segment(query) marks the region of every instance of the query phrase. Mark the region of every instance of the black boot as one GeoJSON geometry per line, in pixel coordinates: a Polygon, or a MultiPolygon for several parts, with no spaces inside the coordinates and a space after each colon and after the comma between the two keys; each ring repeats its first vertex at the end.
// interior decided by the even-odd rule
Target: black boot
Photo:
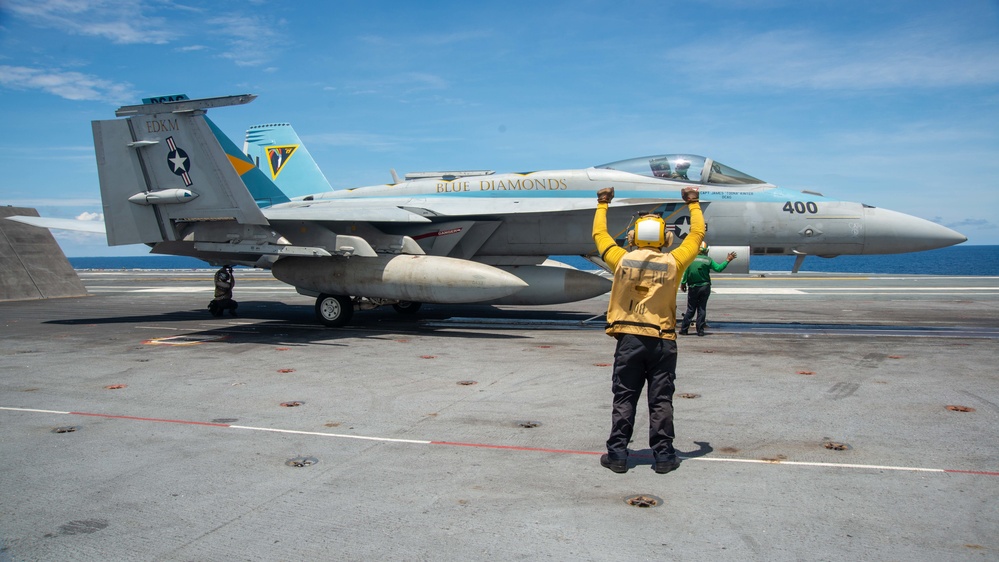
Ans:
{"type": "Polygon", "coordinates": [[[665,474],[674,470],[680,466],[680,460],[674,453],[666,456],[658,458],[653,464],[653,468],[657,474],[665,474]]]}
{"type": "Polygon", "coordinates": [[[603,467],[607,468],[616,473],[626,473],[628,469],[627,463],[627,459],[611,459],[608,454],[603,454],[600,459],[600,463],[603,467]]]}

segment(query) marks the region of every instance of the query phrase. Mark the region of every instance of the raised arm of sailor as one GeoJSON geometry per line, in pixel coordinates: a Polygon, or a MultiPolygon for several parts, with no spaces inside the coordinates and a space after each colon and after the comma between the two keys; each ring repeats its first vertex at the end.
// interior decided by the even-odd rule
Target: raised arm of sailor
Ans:
{"type": "Polygon", "coordinates": [[[598,203],[594,217],[592,235],[601,259],[610,267],[611,271],[616,270],[621,258],[627,253],[625,249],[617,245],[615,241],[607,231],[606,215],[609,204],[614,196],[614,187],[598,190],[598,203]]]}

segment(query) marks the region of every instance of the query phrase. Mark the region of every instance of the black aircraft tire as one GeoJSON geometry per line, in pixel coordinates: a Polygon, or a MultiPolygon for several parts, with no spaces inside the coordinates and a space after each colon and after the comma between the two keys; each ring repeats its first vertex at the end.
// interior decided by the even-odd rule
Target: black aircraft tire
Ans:
{"type": "Polygon", "coordinates": [[[353,305],[349,296],[322,294],[316,299],[315,310],[316,316],[321,323],[330,327],[341,327],[347,325],[351,320],[353,313],[353,305]]]}
{"type": "Polygon", "coordinates": [[[417,313],[423,303],[418,302],[408,301],[401,301],[392,305],[394,309],[397,313],[408,315],[412,315],[417,313]]]}

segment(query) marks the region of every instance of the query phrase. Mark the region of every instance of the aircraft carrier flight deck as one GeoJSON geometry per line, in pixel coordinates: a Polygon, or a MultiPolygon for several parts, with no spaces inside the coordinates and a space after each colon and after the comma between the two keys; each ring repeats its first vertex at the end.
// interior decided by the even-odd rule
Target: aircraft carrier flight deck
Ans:
{"type": "Polygon", "coordinates": [[[639,412],[628,473],[615,475],[598,464],[610,424],[610,371],[615,342],[602,332],[607,297],[548,307],[425,305],[414,315],[398,314],[390,307],[357,312],[347,328],[323,328],[314,317],[314,301],[262,272],[236,271],[238,316],[211,317],[212,271],[80,271],[89,296],[0,303],[0,560],[434,560],[438,559],[995,560],[999,558],[999,289],[998,278],[764,273],[715,276],[706,337],[681,336],[675,405],[679,470],[656,475],[647,443],[647,413],[639,412]]]}

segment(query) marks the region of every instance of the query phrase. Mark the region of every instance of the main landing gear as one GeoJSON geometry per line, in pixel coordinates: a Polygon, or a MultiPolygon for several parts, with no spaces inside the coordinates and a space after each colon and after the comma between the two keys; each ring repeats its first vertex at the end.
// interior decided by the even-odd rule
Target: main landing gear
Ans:
{"type": "Polygon", "coordinates": [[[315,312],[318,320],[327,327],[341,327],[346,325],[350,322],[355,308],[368,309],[391,303],[394,309],[399,313],[407,316],[416,314],[422,303],[410,301],[386,301],[378,299],[357,299],[357,302],[349,296],[342,295],[320,294],[317,298],[315,306],[315,312]]]}
{"type": "Polygon", "coordinates": [[[408,315],[412,315],[417,313],[420,308],[422,303],[418,302],[406,301],[400,301],[392,305],[395,311],[401,314],[408,315]]]}
{"type": "Polygon", "coordinates": [[[320,294],[316,301],[315,308],[316,315],[320,322],[329,327],[339,327],[347,325],[352,317],[353,313],[353,304],[349,296],[339,295],[320,294]]]}

